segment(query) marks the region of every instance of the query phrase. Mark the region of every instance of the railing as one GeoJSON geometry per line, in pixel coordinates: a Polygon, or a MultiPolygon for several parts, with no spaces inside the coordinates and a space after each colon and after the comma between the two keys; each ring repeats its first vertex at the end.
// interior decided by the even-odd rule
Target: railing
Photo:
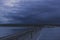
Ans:
{"type": "Polygon", "coordinates": [[[28,31],[20,32],[13,34],[6,36],[1,38],[0,40],[18,40],[20,38],[22,39],[20,40],[24,39],[25,40],[25,37],[29,36],[30,35],[30,40],[32,37],[31,36],[32,30],[30,30],[28,31]],[[28,35],[28,34],[29,34],[29,35],[28,35]]]}
{"type": "Polygon", "coordinates": [[[1,37],[0,40],[32,40],[33,36],[38,30],[38,28],[37,27],[30,29],[22,32],[18,32],[14,34],[9,35],[4,37],[1,37]]]}
{"type": "Polygon", "coordinates": [[[33,29],[29,29],[27,30],[22,32],[18,32],[14,34],[9,35],[4,37],[1,37],[0,40],[20,40],[18,39],[23,40],[31,40],[33,36],[32,36],[35,31],[36,33],[37,29],[35,28],[31,28],[33,29]]]}

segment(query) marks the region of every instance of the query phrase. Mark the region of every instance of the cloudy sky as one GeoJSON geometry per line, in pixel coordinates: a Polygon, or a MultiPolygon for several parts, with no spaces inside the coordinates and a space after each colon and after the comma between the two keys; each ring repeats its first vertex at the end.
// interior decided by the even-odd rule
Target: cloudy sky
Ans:
{"type": "Polygon", "coordinates": [[[0,24],[7,24],[11,23],[15,24],[13,23],[17,24],[15,23],[26,24],[35,24],[48,23],[55,23],[55,24],[59,23],[60,25],[60,0],[0,0],[0,24]]]}

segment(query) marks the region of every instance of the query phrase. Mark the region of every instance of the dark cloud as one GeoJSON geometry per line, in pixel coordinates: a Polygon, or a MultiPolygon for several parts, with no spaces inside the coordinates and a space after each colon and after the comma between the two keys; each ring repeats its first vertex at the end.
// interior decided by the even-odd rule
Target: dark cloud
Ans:
{"type": "MultiPolygon", "coordinates": [[[[24,1],[19,2],[21,1],[19,1],[16,5],[14,4],[16,6],[12,7],[4,6],[5,5],[0,6],[1,7],[0,10],[1,18],[0,16],[1,21],[0,19],[1,23],[28,23],[33,24],[33,23],[37,24],[42,23],[60,23],[60,1],[58,0],[32,0],[28,1],[30,0],[26,0],[24,1]]],[[[6,0],[6,1],[7,1],[8,0],[6,0]]],[[[1,4],[0,3],[0,5],[1,5],[1,4]]]]}

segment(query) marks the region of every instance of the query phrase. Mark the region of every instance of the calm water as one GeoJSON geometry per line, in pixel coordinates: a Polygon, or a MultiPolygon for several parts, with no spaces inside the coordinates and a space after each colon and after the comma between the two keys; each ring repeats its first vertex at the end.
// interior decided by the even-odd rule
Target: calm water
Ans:
{"type": "Polygon", "coordinates": [[[13,34],[17,32],[27,31],[27,30],[31,28],[21,27],[0,27],[0,37],[9,36],[7,35],[13,34]]]}

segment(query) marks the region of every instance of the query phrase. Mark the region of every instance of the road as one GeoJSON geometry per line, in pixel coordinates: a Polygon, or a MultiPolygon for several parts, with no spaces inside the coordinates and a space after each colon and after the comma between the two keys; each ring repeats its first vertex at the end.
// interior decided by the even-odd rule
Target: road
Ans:
{"type": "Polygon", "coordinates": [[[38,35],[39,35],[36,40],[60,40],[60,27],[57,27],[53,28],[44,28],[40,31],[38,35]]]}

